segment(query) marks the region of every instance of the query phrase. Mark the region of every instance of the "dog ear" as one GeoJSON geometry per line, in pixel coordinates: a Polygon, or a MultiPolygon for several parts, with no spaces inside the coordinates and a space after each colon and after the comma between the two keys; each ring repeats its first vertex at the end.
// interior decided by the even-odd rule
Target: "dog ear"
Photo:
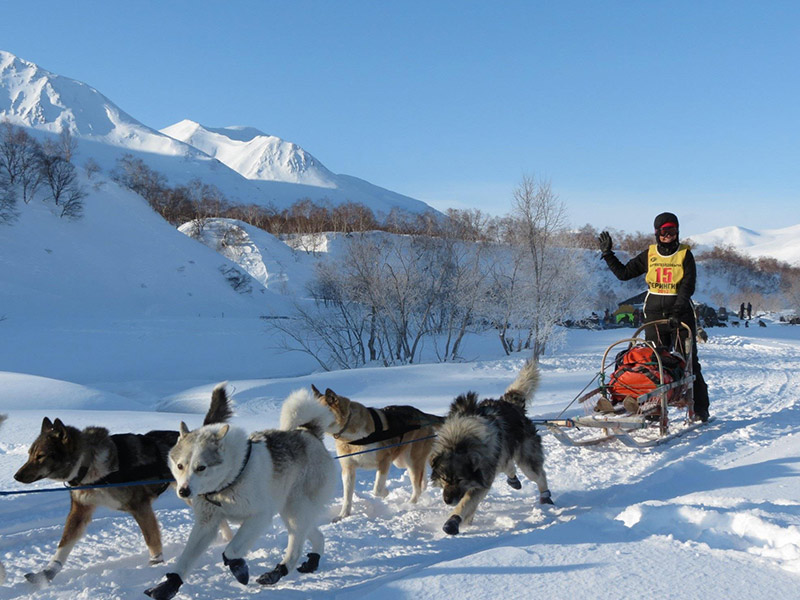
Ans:
{"type": "Polygon", "coordinates": [[[56,436],[57,436],[63,440],[66,440],[68,436],[68,432],[65,426],[62,421],[57,417],[53,423],[53,429],[52,429],[56,436]]]}
{"type": "Polygon", "coordinates": [[[230,428],[230,424],[224,424],[219,430],[216,435],[216,438],[218,441],[223,439],[228,433],[230,428]]]}
{"type": "Polygon", "coordinates": [[[190,432],[190,431],[185,423],[186,422],[181,421],[179,427],[179,438],[183,438],[184,436],[190,432]]]}
{"type": "Polygon", "coordinates": [[[311,388],[316,398],[319,398],[323,396],[323,394],[312,384],[311,383],[311,388]]]}
{"type": "Polygon", "coordinates": [[[44,417],[42,422],[41,433],[47,433],[53,429],[53,425],[49,418],[48,417],[44,417]]]}
{"type": "Polygon", "coordinates": [[[328,387],[325,392],[325,397],[327,404],[333,406],[337,404],[338,400],[337,394],[328,387]]]}

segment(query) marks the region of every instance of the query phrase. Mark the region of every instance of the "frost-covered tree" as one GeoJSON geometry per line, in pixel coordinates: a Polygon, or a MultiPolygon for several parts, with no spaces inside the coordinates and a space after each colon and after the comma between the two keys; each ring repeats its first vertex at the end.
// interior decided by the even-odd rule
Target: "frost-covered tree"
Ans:
{"type": "Polygon", "coordinates": [[[525,257],[518,258],[523,279],[521,284],[525,289],[514,299],[521,304],[528,331],[524,346],[531,349],[536,361],[543,354],[555,333],[557,324],[568,314],[583,307],[587,301],[585,286],[581,284],[585,280],[577,253],[564,248],[562,241],[567,224],[565,206],[553,191],[550,182],[526,176],[514,191],[512,216],[507,232],[509,242],[518,251],[524,252],[525,257]]]}

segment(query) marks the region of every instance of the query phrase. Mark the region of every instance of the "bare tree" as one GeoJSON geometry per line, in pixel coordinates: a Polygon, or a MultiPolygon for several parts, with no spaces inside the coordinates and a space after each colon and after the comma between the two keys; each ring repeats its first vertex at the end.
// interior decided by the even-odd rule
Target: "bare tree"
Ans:
{"type": "Polygon", "coordinates": [[[9,224],[15,221],[18,215],[16,208],[16,192],[14,186],[11,185],[7,173],[0,171],[0,224],[9,224]]]}
{"type": "Polygon", "coordinates": [[[35,195],[41,183],[41,173],[39,159],[42,153],[42,146],[22,128],[14,126],[5,120],[0,126],[0,172],[5,173],[8,184],[16,189],[23,202],[27,204],[35,195]]]}
{"type": "Polygon", "coordinates": [[[59,135],[55,143],[58,155],[68,162],[72,162],[77,150],[78,145],[76,140],[73,137],[70,128],[67,126],[62,125],[59,135]]]}
{"type": "Polygon", "coordinates": [[[101,166],[92,158],[90,158],[85,161],[84,168],[88,179],[93,179],[95,175],[101,172],[101,166]]]}
{"type": "Polygon", "coordinates": [[[513,245],[526,250],[531,288],[527,298],[519,300],[530,304],[530,320],[528,336],[525,346],[532,349],[534,360],[538,360],[545,350],[555,331],[555,325],[570,311],[586,300],[585,291],[580,284],[579,264],[574,255],[559,245],[567,224],[565,207],[553,191],[550,182],[525,176],[513,194],[513,225],[509,232],[513,245]]]}

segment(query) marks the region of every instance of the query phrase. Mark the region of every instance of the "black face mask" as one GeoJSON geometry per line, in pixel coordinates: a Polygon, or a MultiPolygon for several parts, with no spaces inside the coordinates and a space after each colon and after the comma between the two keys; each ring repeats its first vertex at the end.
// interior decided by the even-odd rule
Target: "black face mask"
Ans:
{"type": "Polygon", "coordinates": [[[679,239],[677,235],[668,242],[664,242],[659,236],[657,232],[655,236],[657,244],[657,248],[660,254],[665,255],[669,255],[673,254],[678,250],[679,246],[679,239]]]}

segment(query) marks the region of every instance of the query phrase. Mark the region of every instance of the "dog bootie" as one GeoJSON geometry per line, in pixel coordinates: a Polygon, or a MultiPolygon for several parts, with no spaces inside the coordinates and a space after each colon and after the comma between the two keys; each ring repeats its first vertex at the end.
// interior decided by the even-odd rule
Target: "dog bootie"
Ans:
{"type": "Polygon", "coordinates": [[[515,477],[508,477],[507,480],[507,484],[514,489],[519,490],[521,489],[522,485],[520,481],[517,476],[513,476],[515,477]]]}
{"type": "Polygon", "coordinates": [[[262,585],[272,585],[276,583],[284,576],[288,575],[288,568],[283,564],[278,564],[273,570],[265,573],[258,577],[257,582],[262,585]]]}
{"type": "Polygon", "coordinates": [[[228,566],[231,572],[239,583],[246,585],[249,580],[249,569],[245,559],[241,558],[233,559],[228,559],[223,552],[223,561],[225,566],[228,566]]]}
{"type": "Polygon", "coordinates": [[[320,559],[320,555],[314,552],[307,554],[308,560],[304,562],[298,567],[297,571],[303,573],[310,573],[316,571],[319,565],[320,559]]]}
{"type": "Polygon", "coordinates": [[[540,498],[539,503],[541,504],[545,504],[554,505],[554,503],[551,498],[551,494],[549,490],[548,491],[542,492],[540,494],[540,498]]]}
{"type": "Polygon", "coordinates": [[[27,573],[23,576],[31,583],[37,585],[48,583],[59,573],[63,566],[61,562],[53,559],[44,570],[36,573],[27,573]]]}
{"type": "Polygon", "coordinates": [[[459,533],[459,526],[462,520],[459,515],[452,515],[445,523],[443,527],[443,531],[449,535],[455,535],[459,533]]]}
{"type": "Polygon", "coordinates": [[[170,600],[176,595],[183,582],[180,576],[175,573],[166,573],[166,581],[165,581],[154,587],[148,589],[144,591],[144,594],[156,600],[170,600]]]}

